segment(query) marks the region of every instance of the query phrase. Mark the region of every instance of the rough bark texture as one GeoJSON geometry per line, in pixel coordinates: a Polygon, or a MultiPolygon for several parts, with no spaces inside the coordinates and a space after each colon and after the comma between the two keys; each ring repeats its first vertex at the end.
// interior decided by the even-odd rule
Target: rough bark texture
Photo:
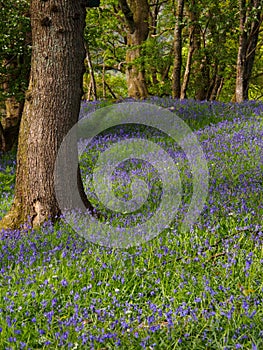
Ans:
{"type": "Polygon", "coordinates": [[[147,39],[149,31],[149,6],[147,0],[119,0],[120,5],[123,13],[126,19],[129,30],[127,37],[127,43],[128,47],[126,55],[126,59],[127,67],[126,71],[128,90],[128,96],[138,99],[142,99],[148,97],[148,92],[145,80],[145,76],[143,67],[143,63],[138,64],[138,59],[142,58],[141,49],[141,44],[147,39]]]}
{"type": "Polygon", "coordinates": [[[235,98],[233,99],[237,102],[241,102],[248,99],[249,83],[251,77],[255,55],[261,23],[262,23],[262,0],[250,0],[248,5],[246,0],[240,0],[239,2],[240,18],[239,28],[240,26],[239,45],[237,58],[236,79],[235,98]]]}
{"type": "Polygon", "coordinates": [[[177,2],[176,21],[174,33],[174,61],[172,77],[172,92],[173,98],[180,98],[181,82],[181,77],[182,55],[182,24],[183,14],[184,4],[184,0],[178,0],[177,2]]]}
{"type": "MultiPolygon", "coordinates": [[[[28,221],[34,226],[38,225],[48,218],[54,219],[60,212],[55,196],[53,171],[58,149],[64,137],[73,125],[77,122],[82,94],[82,81],[85,53],[83,38],[83,32],[85,24],[85,3],[80,0],[61,0],[47,1],[31,0],[31,9],[32,39],[33,43],[30,82],[23,112],[19,136],[15,196],[11,210],[0,224],[0,228],[15,228],[28,221]]],[[[70,174],[75,176],[76,181],[72,180],[76,185],[77,181],[77,174],[70,174]]]]}

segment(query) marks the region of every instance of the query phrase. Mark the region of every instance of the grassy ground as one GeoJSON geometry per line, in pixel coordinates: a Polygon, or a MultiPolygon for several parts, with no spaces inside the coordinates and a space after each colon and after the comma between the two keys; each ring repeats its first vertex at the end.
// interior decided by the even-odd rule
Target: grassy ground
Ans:
{"type": "MultiPolygon", "coordinates": [[[[262,306],[263,290],[262,270],[263,254],[262,212],[263,174],[263,123],[262,119],[263,105],[252,101],[241,105],[187,101],[180,102],[169,99],[154,99],[150,101],[176,113],[192,127],[203,148],[209,168],[209,194],[202,215],[189,232],[182,232],[177,224],[183,216],[192,193],[189,169],[183,156],[176,155],[185,193],[182,204],[169,228],[155,238],[137,247],[131,247],[124,250],[104,247],[90,243],[65,223],[56,224],[46,223],[41,230],[29,230],[26,234],[16,231],[0,239],[0,349],[228,349],[263,349],[263,310],[262,306]]],[[[149,129],[130,130],[111,129],[111,137],[106,133],[94,141],[89,151],[82,156],[81,167],[88,192],[92,191],[90,176],[94,167],[94,161],[105,148],[105,142],[114,142],[136,135],[141,138],[157,138],[157,142],[169,152],[172,146],[170,139],[161,134],[155,134],[149,129]]],[[[133,164],[140,177],[145,170],[153,189],[149,198],[150,204],[142,208],[142,214],[149,215],[160,199],[161,185],[153,168],[139,162],[128,163],[116,170],[113,186],[117,197],[124,198],[131,196],[130,188],[121,181],[128,174],[133,164]]],[[[7,211],[12,199],[14,182],[15,154],[1,155],[0,217],[7,211]]],[[[115,224],[128,222],[127,216],[112,215],[111,219],[115,224]]],[[[84,104],[81,113],[94,110],[100,105],[84,104]]],[[[103,211],[95,196],[89,193],[91,200],[103,211]]]]}

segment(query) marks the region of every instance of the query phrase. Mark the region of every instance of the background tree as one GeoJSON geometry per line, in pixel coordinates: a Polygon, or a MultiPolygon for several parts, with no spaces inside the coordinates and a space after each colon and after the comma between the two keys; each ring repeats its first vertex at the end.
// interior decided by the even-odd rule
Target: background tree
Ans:
{"type": "Polygon", "coordinates": [[[0,121],[3,130],[2,135],[2,142],[0,141],[0,150],[9,150],[17,141],[19,128],[24,102],[24,94],[27,88],[29,80],[31,45],[31,34],[29,12],[29,0],[10,0],[8,1],[1,1],[0,22],[0,55],[1,59],[0,74],[0,121]]]}
{"type": "MultiPolygon", "coordinates": [[[[118,0],[101,1],[100,8],[87,11],[85,34],[85,40],[89,49],[97,91],[97,98],[113,98],[112,90],[116,98],[123,98],[127,96],[127,87],[125,75],[125,60],[127,44],[126,24],[125,19],[119,5],[118,0]]],[[[92,76],[91,76],[89,68],[84,76],[84,84],[85,98],[87,98],[92,76]]]]}
{"type": "Polygon", "coordinates": [[[256,52],[255,59],[253,65],[253,69],[249,84],[249,94],[248,98],[257,100],[258,99],[262,99],[263,97],[263,93],[262,89],[263,83],[263,32],[262,30],[259,32],[258,45],[256,52]]]}
{"type": "MultiPolygon", "coordinates": [[[[84,70],[84,61],[85,55],[83,31],[84,32],[87,1],[80,0],[64,0],[48,1],[31,0],[32,54],[30,82],[29,87],[26,93],[26,99],[20,128],[17,161],[15,196],[11,210],[3,219],[0,224],[1,228],[14,228],[27,221],[34,226],[40,224],[48,218],[54,219],[60,212],[55,196],[53,172],[58,149],[64,137],[73,125],[77,122],[78,118],[82,93],[82,78],[84,70]]],[[[77,184],[72,189],[72,193],[68,193],[69,208],[73,192],[80,191],[80,196],[84,195],[82,181],[72,181],[77,184]]],[[[80,179],[80,173],[76,174],[71,171],[69,165],[67,177],[68,181],[71,177],[80,179]]],[[[77,152],[76,144],[72,151],[77,152]]]]}
{"type": "Polygon", "coordinates": [[[148,0],[118,0],[126,20],[128,29],[127,38],[127,43],[128,47],[126,53],[126,62],[127,68],[126,68],[128,91],[129,97],[137,98],[145,98],[148,96],[148,92],[145,80],[145,73],[142,61],[144,56],[141,53],[141,46],[148,36],[149,32],[149,7],[148,0]]]}
{"type": "Polygon", "coordinates": [[[258,41],[259,34],[260,30],[260,26],[262,23],[263,17],[262,0],[239,0],[239,28],[240,32],[239,37],[239,42],[237,60],[236,80],[235,97],[235,102],[241,102],[248,99],[249,82],[251,77],[254,62],[255,58],[258,41]]]}
{"type": "MultiPolygon", "coordinates": [[[[180,1],[168,0],[136,1],[102,0],[100,9],[89,10],[86,17],[85,41],[87,49],[86,72],[84,76],[84,98],[92,99],[111,98],[117,99],[129,96],[140,98],[149,95],[170,96],[174,87],[174,76],[181,86],[180,97],[177,90],[176,97],[228,101],[236,95],[236,87],[247,92],[240,98],[262,98],[262,49],[259,44],[262,40],[262,10],[259,0],[245,0],[244,5],[245,17],[243,38],[240,31],[239,0],[225,2],[206,0],[201,3],[194,0],[185,0],[181,29],[181,50],[176,52],[175,43],[176,24],[175,15],[179,13],[180,1]],[[237,64],[239,36],[246,47],[245,51],[239,50],[239,63],[237,64]],[[244,73],[244,79],[238,73],[237,68],[244,73]],[[176,59],[181,51],[181,61],[176,59]],[[134,16],[138,8],[139,17],[134,16]],[[133,39],[141,35],[141,40],[133,39]],[[136,87],[140,87],[141,92],[137,92],[136,87]],[[133,87],[129,93],[127,87],[133,87]],[[242,80],[246,87],[240,85],[242,80]],[[126,16],[122,10],[124,5],[126,16]]],[[[0,141],[6,138],[11,141],[13,128],[7,133],[6,125],[11,125],[10,120],[17,121],[18,117],[10,118],[6,115],[14,115],[23,109],[14,103],[9,103],[18,100],[20,106],[23,102],[28,78],[30,51],[30,40],[24,35],[30,31],[28,9],[29,0],[10,0],[2,2],[0,44],[2,62],[1,73],[0,99],[2,103],[1,118],[4,128],[0,141]]]]}
{"type": "Polygon", "coordinates": [[[172,76],[172,94],[173,98],[180,98],[181,86],[181,79],[182,57],[182,33],[184,5],[184,0],[177,0],[176,20],[174,32],[174,60],[172,76]]]}

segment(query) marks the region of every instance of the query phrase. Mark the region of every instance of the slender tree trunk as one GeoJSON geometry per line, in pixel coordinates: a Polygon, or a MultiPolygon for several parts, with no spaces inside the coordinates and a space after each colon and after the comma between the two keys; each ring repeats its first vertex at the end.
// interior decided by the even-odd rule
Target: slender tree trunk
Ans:
{"type": "Polygon", "coordinates": [[[248,99],[249,83],[251,77],[254,61],[260,28],[262,21],[262,0],[250,0],[248,5],[246,0],[239,0],[240,19],[239,24],[240,31],[236,70],[236,79],[235,96],[234,100],[237,102],[241,102],[248,99]]]}
{"type": "Polygon", "coordinates": [[[213,68],[213,71],[211,75],[211,77],[207,91],[206,99],[209,100],[211,100],[212,94],[213,93],[215,97],[215,94],[213,92],[217,83],[218,77],[219,67],[219,63],[217,59],[218,58],[215,58],[215,62],[211,68],[211,71],[213,68]]]}
{"type": "Polygon", "coordinates": [[[193,77],[195,88],[195,99],[200,100],[205,100],[207,97],[207,90],[210,82],[209,71],[209,57],[207,56],[206,43],[207,27],[208,29],[209,18],[207,18],[206,27],[203,31],[200,21],[200,17],[202,16],[202,10],[199,1],[192,0],[187,3],[187,12],[190,19],[191,26],[190,27],[193,31],[193,38],[192,45],[190,52],[190,57],[192,62],[191,54],[195,55],[195,61],[193,62],[194,70],[194,77],[193,77]]]}
{"type": "Polygon", "coordinates": [[[194,0],[190,0],[192,1],[186,2],[186,11],[190,21],[189,32],[189,47],[188,54],[184,76],[180,94],[180,98],[182,99],[187,97],[187,90],[191,72],[193,71],[194,73],[193,79],[195,87],[196,87],[195,98],[199,100],[204,100],[207,96],[207,90],[209,83],[209,65],[208,58],[205,53],[206,39],[206,34],[202,30],[200,26],[199,19],[201,15],[200,12],[201,9],[198,2],[194,0]],[[193,57],[195,54],[195,59],[193,62],[193,57]]]}
{"type": "Polygon", "coordinates": [[[206,35],[207,34],[203,33],[203,46],[204,52],[201,57],[201,61],[198,74],[199,78],[197,90],[195,94],[195,99],[200,101],[209,99],[208,98],[208,93],[210,82],[210,61],[209,57],[205,51],[206,47],[206,35]]]}
{"type": "Polygon", "coordinates": [[[195,50],[194,39],[194,28],[191,28],[189,38],[189,46],[186,64],[183,80],[181,88],[180,97],[180,99],[184,99],[187,98],[187,91],[188,85],[190,78],[191,69],[192,59],[195,50]]]}
{"type": "Polygon", "coordinates": [[[86,93],[85,97],[89,102],[91,100],[92,88],[92,81],[90,80],[89,82],[87,94],[86,93]]]}
{"type": "Polygon", "coordinates": [[[4,151],[5,153],[6,149],[6,142],[5,138],[4,131],[1,121],[0,122],[0,150],[4,151]]]}
{"type": "Polygon", "coordinates": [[[126,61],[127,67],[126,72],[129,98],[130,97],[137,99],[143,99],[149,96],[145,79],[145,74],[142,62],[138,62],[142,57],[141,50],[141,46],[148,36],[149,30],[149,6],[147,0],[119,0],[120,5],[129,29],[127,36],[127,42],[128,48],[126,52],[126,61]]]}
{"type": "Polygon", "coordinates": [[[247,100],[248,98],[249,89],[249,85],[252,73],[255,58],[258,41],[260,29],[261,23],[262,25],[263,15],[263,7],[262,9],[263,4],[261,0],[253,0],[255,1],[251,1],[251,8],[254,8],[256,12],[254,17],[254,21],[252,21],[249,35],[247,44],[246,63],[245,67],[244,86],[244,99],[247,100]]]}
{"type": "MultiPolygon", "coordinates": [[[[19,134],[15,196],[11,210],[0,223],[0,228],[11,228],[18,227],[27,221],[34,226],[39,225],[48,218],[53,219],[60,213],[55,194],[54,185],[54,166],[59,146],[65,136],[78,119],[82,90],[82,78],[84,70],[84,62],[85,54],[83,32],[85,25],[85,3],[80,0],[65,0],[47,1],[31,0],[32,44],[32,56],[30,82],[26,97],[19,134]]],[[[79,190],[81,198],[85,198],[80,173],[76,174],[70,173],[70,164],[68,177],[72,177],[72,191],[79,190]]],[[[68,196],[70,202],[70,194],[68,196]]]]}
{"type": "Polygon", "coordinates": [[[224,78],[219,74],[216,75],[215,81],[213,87],[213,88],[209,97],[209,99],[210,101],[217,100],[221,91],[223,86],[224,78]]]}
{"type": "Polygon", "coordinates": [[[246,50],[247,34],[245,30],[246,14],[246,0],[240,0],[239,2],[240,20],[239,27],[240,29],[239,42],[237,60],[236,85],[235,94],[235,98],[236,102],[242,102],[244,99],[244,78],[245,68],[246,50]]]}
{"type": "Polygon", "coordinates": [[[172,92],[173,98],[180,98],[181,82],[181,77],[182,55],[182,24],[183,16],[184,4],[184,0],[179,0],[177,1],[176,22],[174,32],[174,61],[172,77],[172,92]]]}
{"type": "MultiPolygon", "coordinates": [[[[152,4],[150,12],[149,11],[150,17],[149,36],[156,36],[157,32],[158,17],[160,8],[159,0],[155,0],[152,4]]],[[[150,72],[147,73],[151,76],[151,80],[149,77],[149,81],[153,86],[157,86],[159,82],[158,79],[158,71],[155,65],[150,68],[150,72]]]]}
{"type": "Polygon", "coordinates": [[[222,90],[224,83],[224,77],[220,77],[220,83],[217,90],[216,94],[216,98],[214,99],[218,100],[219,98],[219,96],[222,90]]]}
{"type": "Polygon", "coordinates": [[[105,77],[105,61],[103,61],[102,77],[102,93],[103,99],[106,99],[106,92],[105,77]]]}
{"type": "MultiPolygon", "coordinates": [[[[92,94],[93,100],[97,100],[97,92],[96,83],[93,66],[92,64],[92,60],[91,60],[89,48],[87,44],[85,45],[86,51],[86,63],[87,61],[90,77],[90,90],[88,91],[92,92],[92,94]]],[[[90,92],[89,95],[90,97],[90,92]]]]}
{"type": "MultiPolygon", "coordinates": [[[[169,79],[169,74],[170,68],[172,64],[172,60],[169,60],[166,65],[163,69],[161,73],[161,82],[163,83],[167,80],[169,79]]],[[[169,54],[170,57],[172,57],[173,53],[173,48],[172,46],[169,54]]]]}

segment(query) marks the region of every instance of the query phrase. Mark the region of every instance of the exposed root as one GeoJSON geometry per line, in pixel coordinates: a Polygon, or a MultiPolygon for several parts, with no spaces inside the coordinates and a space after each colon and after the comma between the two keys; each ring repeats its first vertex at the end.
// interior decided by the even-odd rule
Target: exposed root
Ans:
{"type": "Polygon", "coordinates": [[[8,229],[12,230],[16,229],[20,229],[24,221],[23,218],[21,211],[21,206],[19,202],[15,200],[10,210],[0,221],[0,231],[3,230],[8,230],[8,229]]]}

